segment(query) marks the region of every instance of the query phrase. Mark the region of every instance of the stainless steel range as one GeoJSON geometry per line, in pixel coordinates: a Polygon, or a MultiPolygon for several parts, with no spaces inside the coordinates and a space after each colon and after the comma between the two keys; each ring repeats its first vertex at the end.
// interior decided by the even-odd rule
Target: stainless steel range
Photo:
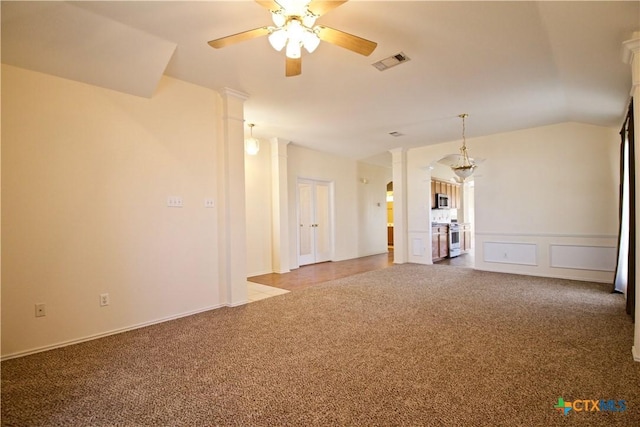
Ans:
{"type": "Polygon", "coordinates": [[[456,223],[451,223],[449,227],[449,257],[452,258],[461,255],[460,234],[459,225],[456,223]]]}

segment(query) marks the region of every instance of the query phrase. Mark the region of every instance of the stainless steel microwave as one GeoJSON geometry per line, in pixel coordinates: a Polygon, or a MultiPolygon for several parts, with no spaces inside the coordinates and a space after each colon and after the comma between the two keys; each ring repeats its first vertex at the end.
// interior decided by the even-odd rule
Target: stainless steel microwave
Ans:
{"type": "Polygon", "coordinates": [[[450,207],[450,203],[449,196],[446,194],[440,193],[436,193],[435,196],[435,202],[436,200],[435,207],[438,209],[449,209],[450,207]]]}

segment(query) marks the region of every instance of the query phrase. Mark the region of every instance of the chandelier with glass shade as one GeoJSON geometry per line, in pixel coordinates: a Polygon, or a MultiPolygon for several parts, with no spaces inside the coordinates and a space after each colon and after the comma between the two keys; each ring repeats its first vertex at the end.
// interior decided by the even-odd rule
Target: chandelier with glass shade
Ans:
{"type": "Polygon", "coordinates": [[[462,135],[463,143],[460,149],[460,154],[458,158],[457,162],[452,165],[451,164],[451,168],[456,175],[463,181],[470,177],[473,173],[477,165],[469,157],[466,145],[465,126],[465,120],[468,116],[468,114],[464,113],[457,116],[462,119],[462,135]]]}

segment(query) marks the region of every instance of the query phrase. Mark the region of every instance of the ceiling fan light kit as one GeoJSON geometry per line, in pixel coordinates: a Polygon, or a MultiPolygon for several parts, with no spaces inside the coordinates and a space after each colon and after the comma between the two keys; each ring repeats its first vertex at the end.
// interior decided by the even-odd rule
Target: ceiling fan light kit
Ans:
{"type": "Polygon", "coordinates": [[[309,53],[313,53],[320,43],[320,38],[315,30],[308,30],[303,33],[302,43],[305,48],[309,53]]]}
{"type": "Polygon", "coordinates": [[[277,51],[281,51],[287,43],[288,35],[286,31],[282,29],[276,29],[269,34],[268,39],[272,47],[277,51]]]}
{"type": "Polygon", "coordinates": [[[285,24],[287,19],[282,10],[277,10],[275,11],[271,11],[272,17],[272,19],[276,27],[283,27],[285,24]]]}
{"type": "Polygon", "coordinates": [[[266,35],[271,46],[277,51],[285,49],[286,57],[286,76],[289,77],[301,74],[301,52],[303,47],[308,53],[313,53],[322,40],[366,56],[370,55],[378,44],[345,32],[321,25],[314,26],[317,18],[347,1],[299,0],[255,0],[258,4],[270,10],[272,20],[275,27],[269,26],[262,27],[207,42],[213,48],[221,48],[239,42],[266,35]]]}

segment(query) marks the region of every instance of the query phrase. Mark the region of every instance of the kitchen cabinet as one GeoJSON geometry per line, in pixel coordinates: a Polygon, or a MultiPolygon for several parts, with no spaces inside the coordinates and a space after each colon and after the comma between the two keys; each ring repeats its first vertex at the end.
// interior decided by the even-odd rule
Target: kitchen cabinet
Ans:
{"type": "Polygon", "coordinates": [[[467,223],[462,223],[459,225],[460,235],[460,244],[462,252],[468,252],[471,248],[471,241],[472,237],[471,224],[467,223]]]}
{"type": "Polygon", "coordinates": [[[453,208],[457,209],[461,207],[460,198],[460,185],[455,185],[453,186],[452,187],[452,192],[453,196],[451,197],[453,201],[453,208]]]}
{"type": "Polygon", "coordinates": [[[434,178],[431,182],[431,208],[436,208],[435,198],[435,194],[445,194],[449,196],[450,202],[450,207],[453,209],[458,209],[461,205],[460,199],[461,197],[460,184],[448,182],[446,181],[434,178]]]}
{"type": "Polygon", "coordinates": [[[432,261],[436,261],[448,257],[449,251],[449,231],[447,225],[432,225],[432,261]]]}

